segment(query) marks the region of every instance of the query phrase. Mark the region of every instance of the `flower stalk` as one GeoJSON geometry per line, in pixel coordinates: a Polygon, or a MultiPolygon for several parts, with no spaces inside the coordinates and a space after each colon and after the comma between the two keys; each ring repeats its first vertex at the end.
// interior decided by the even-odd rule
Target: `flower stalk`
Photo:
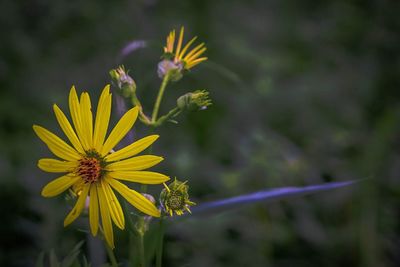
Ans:
{"type": "Polygon", "coordinates": [[[159,224],[159,229],[156,255],[156,267],[162,267],[162,262],[163,248],[165,228],[164,218],[162,217],[160,217],[159,224]]]}
{"type": "Polygon", "coordinates": [[[141,102],[139,100],[136,95],[137,94],[133,94],[131,97],[131,101],[133,106],[137,106],[139,109],[139,120],[147,126],[151,126],[152,124],[151,119],[144,113],[141,102]]]}
{"type": "Polygon", "coordinates": [[[105,244],[106,250],[112,267],[118,267],[118,263],[116,259],[115,255],[112,248],[106,243],[105,244]]]}
{"type": "Polygon", "coordinates": [[[172,72],[168,71],[163,78],[157,97],[155,104],[153,109],[151,122],[154,124],[156,122],[160,106],[164,93],[170,78],[171,73],[172,72]]]}
{"type": "Polygon", "coordinates": [[[136,228],[137,238],[137,246],[139,251],[138,255],[139,257],[139,261],[140,267],[145,267],[145,255],[144,236],[146,231],[145,227],[146,229],[144,218],[144,216],[139,216],[138,221],[137,230],[136,228]]]}
{"type": "MultiPolygon", "coordinates": [[[[161,117],[157,119],[158,120],[151,125],[154,127],[158,127],[162,125],[163,125],[164,122],[168,121],[172,121],[172,117],[173,118],[180,114],[182,110],[180,108],[176,107],[175,107],[166,114],[161,117]]],[[[173,122],[175,122],[174,120],[173,122]]]]}

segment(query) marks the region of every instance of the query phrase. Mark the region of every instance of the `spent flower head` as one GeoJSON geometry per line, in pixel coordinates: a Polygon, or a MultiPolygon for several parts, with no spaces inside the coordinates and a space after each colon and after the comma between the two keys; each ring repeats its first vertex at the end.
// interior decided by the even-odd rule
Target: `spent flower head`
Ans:
{"type": "Polygon", "coordinates": [[[197,90],[193,92],[190,92],[182,96],[177,99],[177,104],[178,108],[182,110],[187,109],[191,111],[197,110],[201,110],[205,109],[213,103],[209,97],[209,93],[205,90],[197,90]]]}
{"type": "Polygon", "coordinates": [[[158,73],[161,78],[165,76],[167,72],[171,71],[176,73],[170,74],[172,80],[179,80],[182,76],[182,72],[189,70],[200,63],[207,60],[207,57],[201,57],[206,50],[205,44],[201,43],[190,50],[190,46],[194,43],[197,38],[197,36],[193,38],[183,47],[184,27],[181,27],[180,33],[177,42],[175,42],[176,37],[175,30],[172,30],[167,37],[166,41],[166,45],[164,48],[163,61],[160,62],[158,66],[158,73]]]}
{"type": "Polygon", "coordinates": [[[189,186],[187,185],[187,181],[183,182],[180,181],[175,178],[173,182],[168,185],[164,183],[164,187],[165,187],[162,191],[160,195],[160,199],[161,205],[165,212],[172,217],[174,213],[178,215],[183,215],[185,211],[191,213],[190,207],[196,204],[189,200],[189,193],[188,195],[189,186]]]}
{"type": "Polygon", "coordinates": [[[113,149],[128,132],[132,127],[138,115],[138,108],[134,107],[125,113],[106,139],[106,135],[110,119],[112,98],[107,85],[102,92],[98,103],[95,120],[93,118],[90,98],[87,92],[82,93],[79,99],[74,87],[70,90],[69,99],[69,107],[73,125],[57,105],[53,106],[58,123],[69,141],[70,145],[50,131],[38,125],[32,127],[38,136],[59,159],[45,158],[39,160],[38,167],[44,171],[54,173],[64,173],[60,177],[47,184],[43,189],[41,194],[45,197],[54,197],[71,188],[77,200],[73,208],[64,220],[64,226],[68,225],[78,218],[87,203],[88,199],[90,229],[93,235],[97,234],[101,218],[102,227],[106,241],[110,247],[114,247],[113,227],[112,222],[120,229],[124,229],[125,225],[124,215],[120,204],[113,190],[115,190],[132,205],[144,213],[159,218],[160,212],[153,203],[141,194],[131,189],[120,181],[134,182],[144,184],[160,184],[170,179],[161,173],[143,171],[163,161],[162,157],[150,155],[134,156],[150,146],[160,136],[156,135],[150,135],[114,152],[113,149]]]}

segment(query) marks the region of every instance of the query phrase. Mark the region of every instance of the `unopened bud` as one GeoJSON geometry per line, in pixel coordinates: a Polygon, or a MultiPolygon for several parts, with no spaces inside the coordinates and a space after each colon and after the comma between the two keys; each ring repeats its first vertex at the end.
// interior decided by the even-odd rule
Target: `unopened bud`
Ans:
{"type": "MultiPolygon", "coordinates": [[[[148,215],[145,215],[144,218],[144,231],[147,231],[150,223],[153,217],[148,215]]],[[[154,204],[156,203],[156,202],[155,198],[151,195],[146,193],[142,193],[143,196],[147,199],[154,204]]]]}
{"type": "Polygon", "coordinates": [[[113,69],[109,72],[112,79],[115,84],[120,90],[120,92],[123,97],[128,98],[135,94],[136,90],[136,84],[134,80],[129,75],[125,70],[124,66],[120,66],[116,69],[113,69]]]}
{"type": "Polygon", "coordinates": [[[146,193],[142,193],[143,196],[147,199],[154,204],[156,203],[154,202],[156,202],[154,197],[151,195],[146,193]]]}
{"type": "Polygon", "coordinates": [[[177,103],[178,108],[182,110],[187,109],[191,111],[200,110],[206,109],[206,108],[212,104],[210,97],[209,99],[209,94],[207,91],[203,90],[196,90],[198,91],[191,92],[184,95],[178,98],[177,103]]]}

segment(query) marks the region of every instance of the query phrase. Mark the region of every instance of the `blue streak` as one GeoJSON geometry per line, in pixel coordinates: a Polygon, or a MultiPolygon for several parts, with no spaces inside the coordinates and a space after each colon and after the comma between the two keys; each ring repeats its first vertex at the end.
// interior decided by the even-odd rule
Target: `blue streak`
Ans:
{"type": "Polygon", "coordinates": [[[249,203],[253,203],[268,200],[276,200],[294,196],[309,194],[313,193],[326,191],[347,186],[352,185],[358,182],[360,180],[350,180],[352,181],[338,182],[334,182],[317,185],[314,185],[302,187],[287,187],[272,189],[264,190],[248,194],[233,197],[215,201],[207,202],[203,204],[198,205],[191,208],[193,214],[194,214],[221,208],[228,208],[232,206],[235,206],[249,203]]]}

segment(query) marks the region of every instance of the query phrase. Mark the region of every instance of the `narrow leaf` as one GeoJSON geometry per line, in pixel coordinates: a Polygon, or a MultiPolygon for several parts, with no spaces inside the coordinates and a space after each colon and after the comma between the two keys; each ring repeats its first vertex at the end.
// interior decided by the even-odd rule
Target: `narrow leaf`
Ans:
{"type": "Polygon", "coordinates": [[[79,249],[78,251],[71,251],[67,257],[65,258],[64,259],[61,264],[61,267],[71,267],[77,259],[77,258],[80,253],[79,249]]]}
{"type": "Polygon", "coordinates": [[[91,265],[88,261],[85,255],[83,255],[83,267],[91,267],[91,265]]]}
{"type": "Polygon", "coordinates": [[[80,249],[84,243],[84,241],[80,241],[69,253],[64,259],[61,264],[61,267],[69,267],[73,266],[74,262],[76,262],[77,258],[81,251],[80,250],[80,249]]]}
{"type": "Polygon", "coordinates": [[[50,254],[50,267],[60,267],[60,264],[59,263],[55,252],[54,249],[51,249],[50,254]]]}
{"type": "Polygon", "coordinates": [[[45,253],[43,250],[39,255],[36,262],[35,267],[44,267],[44,259],[45,253]]]}

